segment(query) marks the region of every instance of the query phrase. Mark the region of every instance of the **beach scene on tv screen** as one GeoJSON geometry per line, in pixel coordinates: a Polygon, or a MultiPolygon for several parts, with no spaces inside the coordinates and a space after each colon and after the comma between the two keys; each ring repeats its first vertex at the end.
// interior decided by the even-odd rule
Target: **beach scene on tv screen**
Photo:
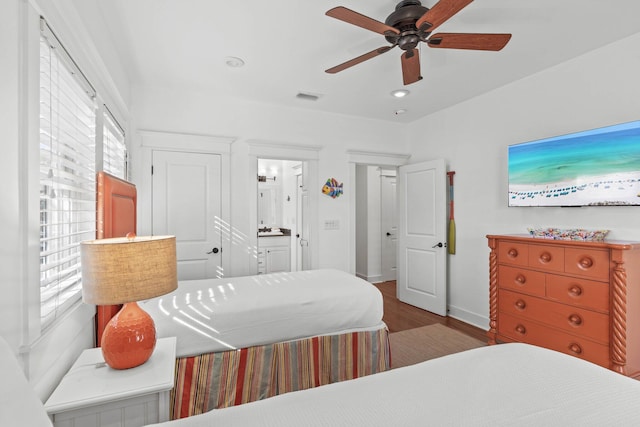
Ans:
{"type": "Polygon", "coordinates": [[[509,146],[508,161],[509,193],[509,206],[603,206],[640,205],[640,121],[633,122],[509,146]]]}

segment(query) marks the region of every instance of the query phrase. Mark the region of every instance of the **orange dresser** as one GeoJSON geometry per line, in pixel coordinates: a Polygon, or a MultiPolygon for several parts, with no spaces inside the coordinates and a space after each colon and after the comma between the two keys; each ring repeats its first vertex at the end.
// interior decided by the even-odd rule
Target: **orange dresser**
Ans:
{"type": "Polygon", "coordinates": [[[536,239],[526,236],[502,235],[487,235],[490,250],[490,317],[489,344],[500,342],[524,342],[552,349],[578,357],[627,375],[640,378],[640,242],[588,242],[536,239]]]}

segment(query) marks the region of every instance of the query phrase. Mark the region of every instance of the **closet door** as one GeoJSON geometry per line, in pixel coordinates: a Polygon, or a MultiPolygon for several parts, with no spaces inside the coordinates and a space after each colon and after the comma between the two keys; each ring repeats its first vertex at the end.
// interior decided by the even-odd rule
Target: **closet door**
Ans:
{"type": "Polygon", "coordinates": [[[221,156],[216,154],[153,150],[152,199],[152,235],[175,235],[178,264],[178,280],[184,280],[220,277],[222,273],[222,260],[221,231],[225,226],[221,219],[221,156]]]}
{"type": "Polygon", "coordinates": [[[446,266],[446,175],[444,159],[426,162],[402,166],[399,169],[397,184],[398,198],[398,270],[397,291],[399,300],[445,317],[447,309],[446,266]]]}

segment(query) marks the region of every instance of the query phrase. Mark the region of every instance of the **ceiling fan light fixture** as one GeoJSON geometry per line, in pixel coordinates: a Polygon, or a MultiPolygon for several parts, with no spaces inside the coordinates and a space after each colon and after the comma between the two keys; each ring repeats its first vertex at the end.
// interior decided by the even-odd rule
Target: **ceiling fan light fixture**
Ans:
{"type": "Polygon", "coordinates": [[[398,89],[400,90],[395,90],[391,92],[391,95],[394,97],[399,98],[403,98],[409,95],[410,93],[410,91],[405,89],[398,89]]]}

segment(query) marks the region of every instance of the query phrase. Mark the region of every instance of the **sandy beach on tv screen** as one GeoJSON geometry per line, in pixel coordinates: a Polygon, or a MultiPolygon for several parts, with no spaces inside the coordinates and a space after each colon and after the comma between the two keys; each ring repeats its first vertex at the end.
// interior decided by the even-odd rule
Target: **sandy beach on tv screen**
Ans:
{"type": "Polygon", "coordinates": [[[540,184],[509,185],[509,206],[570,206],[593,205],[640,205],[640,171],[623,173],[615,173],[607,175],[587,177],[574,181],[540,184]]]}

